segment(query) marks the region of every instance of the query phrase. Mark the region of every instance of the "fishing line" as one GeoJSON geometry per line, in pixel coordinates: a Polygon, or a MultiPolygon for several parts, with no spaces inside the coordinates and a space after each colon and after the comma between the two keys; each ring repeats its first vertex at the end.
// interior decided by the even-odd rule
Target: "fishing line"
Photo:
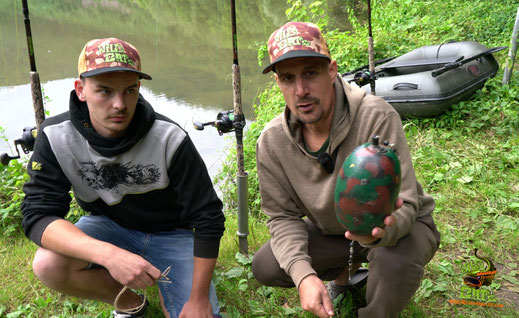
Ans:
{"type": "MultiPolygon", "coordinates": [[[[126,309],[122,309],[118,307],[118,303],[121,297],[128,288],[127,286],[124,286],[116,297],[114,301],[114,307],[116,311],[124,312],[128,314],[134,314],[138,312],[145,306],[146,302],[146,288],[144,289],[143,298],[143,302],[138,306],[134,308],[126,309]]],[[[171,266],[169,266],[161,273],[160,278],[157,282],[166,283],[171,283],[170,277],[166,276],[170,273],[171,266]]]]}

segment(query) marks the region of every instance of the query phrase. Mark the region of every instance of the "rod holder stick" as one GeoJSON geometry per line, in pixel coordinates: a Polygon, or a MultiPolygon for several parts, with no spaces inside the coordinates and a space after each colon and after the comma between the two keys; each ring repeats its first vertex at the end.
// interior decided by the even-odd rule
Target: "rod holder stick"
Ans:
{"type": "Polygon", "coordinates": [[[513,31],[511,43],[508,56],[507,64],[504,70],[503,80],[502,84],[505,85],[509,84],[512,72],[512,70],[514,66],[516,53],[518,48],[518,43],[517,38],[519,30],[519,7],[516,15],[516,19],[513,31]]]}
{"type": "Polygon", "coordinates": [[[247,237],[249,233],[248,228],[248,173],[244,172],[246,174],[237,176],[238,196],[238,229],[237,233],[239,240],[239,248],[240,252],[246,255],[248,254],[248,246],[247,237]]]}

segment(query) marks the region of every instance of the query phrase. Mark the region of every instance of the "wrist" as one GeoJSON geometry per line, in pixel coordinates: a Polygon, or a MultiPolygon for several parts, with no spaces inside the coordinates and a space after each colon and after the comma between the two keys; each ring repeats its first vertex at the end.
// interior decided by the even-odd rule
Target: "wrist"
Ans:
{"type": "Polygon", "coordinates": [[[103,242],[104,241],[99,241],[95,248],[96,252],[94,256],[93,254],[92,261],[94,263],[100,265],[108,269],[112,260],[116,258],[113,257],[122,250],[118,247],[109,243],[103,242]]]}

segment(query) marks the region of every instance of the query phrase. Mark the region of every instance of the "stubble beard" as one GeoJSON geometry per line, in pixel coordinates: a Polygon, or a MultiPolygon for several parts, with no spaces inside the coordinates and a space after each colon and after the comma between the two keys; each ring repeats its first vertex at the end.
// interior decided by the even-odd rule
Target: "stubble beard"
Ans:
{"type": "Polygon", "coordinates": [[[296,105],[299,104],[311,103],[314,105],[313,109],[309,112],[305,112],[301,111],[296,107],[297,111],[298,109],[298,114],[296,114],[296,116],[301,123],[306,124],[313,124],[320,121],[322,118],[324,113],[321,106],[320,101],[318,98],[307,98],[305,99],[297,100],[296,105]]]}

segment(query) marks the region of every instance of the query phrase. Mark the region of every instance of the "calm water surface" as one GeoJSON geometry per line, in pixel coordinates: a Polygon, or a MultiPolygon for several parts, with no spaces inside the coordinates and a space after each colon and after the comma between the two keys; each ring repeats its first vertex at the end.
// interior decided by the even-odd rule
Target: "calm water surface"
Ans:
{"type": "MultiPolygon", "coordinates": [[[[203,131],[195,131],[191,122],[215,120],[218,112],[233,109],[232,82],[232,39],[229,0],[209,0],[187,1],[156,0],[138,1],[121,0],[117,1],[69,0],[57,1],[29,1],[30,17],[37,68],[46,100],[45,106],[50,115],[56,115],[68,109],[68,96],[77,75],[77,58],[85,43],[90,39],[114,36],[134,44],[141,52],[143,71],[154,77],[152,81],[142,80],[141,92],[157,111],[173,119],[187,130],[213,176],[218,170],[227,145],[234,142],[234,133],[227,138],[219,136],[215,129],[208,127],[203,131]]],[[[23,127],[35,125],[30,88],[29,65],[23,15],[20,1],[0,1],[0,127],[4,128],[12,149],[12,141],[21,136],[23,127]]],[[[239,58],[241,72],[243,109],[249,123],[252,118],[254,98],[272,79],[271,75],[263,75],[257,60],[257,43],[266,41],[274,29],[286,22],[285,12],[287,5],[285,1],[271,0],[255,1],[237,1],[237,23],[239,58]]],[[[0,152],[11,152],[7,143],[0,139],[0,152]]]]}

